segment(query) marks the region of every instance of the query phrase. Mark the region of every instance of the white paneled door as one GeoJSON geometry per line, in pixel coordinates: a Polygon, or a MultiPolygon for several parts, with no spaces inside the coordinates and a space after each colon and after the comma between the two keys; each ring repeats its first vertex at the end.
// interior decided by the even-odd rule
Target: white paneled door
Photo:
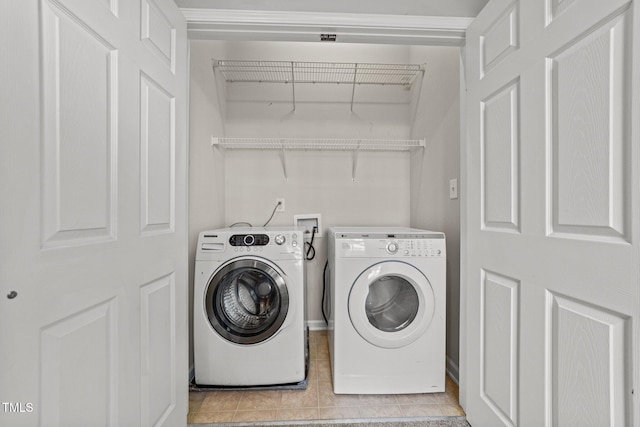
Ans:
{"type": "Polygon", "coordinates": [[[186,122],[187,52],[186,23],[171,0],[3,0],[0,12],[1,91],[0,102],[0,184],[1,188],[0,245],[0,426],[178,426],[186,424],[188,367],[187,343],[186,122]]]}
{"type": "Polygon", "coordinates": [[[465,63],[467,90],[467,139],[464,163],[467,198],[463,231],[467,235],[464,252],[464,353],[462,379],[463,401],[472,427],[520,426],[525,427],[569,427],[640,426],[638,401],[640,282],[640,181],[640,7],[627,0],[547,0],[531,1],[491,0],[468,30],[465,63]]]}

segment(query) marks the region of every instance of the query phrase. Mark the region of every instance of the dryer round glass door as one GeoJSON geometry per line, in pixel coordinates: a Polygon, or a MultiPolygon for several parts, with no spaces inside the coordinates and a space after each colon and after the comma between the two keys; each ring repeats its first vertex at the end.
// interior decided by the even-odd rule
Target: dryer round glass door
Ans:
{"type": "Polygon", "coordinates": [[[204,303],[209,322],[218,334],[230,341],[241,344],[254,344],[265,340],[274,335],[282,325],[287,315],[289,300],[286,284],[282,274],[277,271],[274,267],[262,261],[254,259],[239,259],[226,264],[216,271],[207,285],[204,303]]]}
{"type": "Polygon", "coordinates": [[[399,331],[409,326],[413,321],[418,313],[419,305],[419,297],[414,287],[408,280],[403,277],[397,276],[383,276],[374,280],[369,286],[369,290],[365,302],[365,311],[370,324],[381,331],[390,332],[394,332],[399,331]]]}
{"type": "Polygon", "coordinates": [[[424,334],[430,325],[434,312],[434,295],[430,282],[422,272],[411,265],[396,261],[388,261],[372,265],[358,276],[351,289],[348,303],[350,319],[357,332],[366,340],[372,344],[384,348],[397,348],[405,346],[413,342],[424,334]]]}

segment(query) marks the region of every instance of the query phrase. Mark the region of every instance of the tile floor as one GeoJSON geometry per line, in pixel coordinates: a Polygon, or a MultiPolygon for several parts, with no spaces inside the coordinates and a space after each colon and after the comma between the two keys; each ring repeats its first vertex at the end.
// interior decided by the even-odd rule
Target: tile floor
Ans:
{"type": "Polygon", "coordinates": [[[458,386],[447,377],[446,393],[394,395],[337,395],[333,394],[327,336],[326,331],[310,332],[309,342],[310,348],[310,369],[307,390],[263,390],[190,392],[188,424],[242,422],[339,419],[362,419],[444,416],[465,416],[458,402],[458,386]]]}

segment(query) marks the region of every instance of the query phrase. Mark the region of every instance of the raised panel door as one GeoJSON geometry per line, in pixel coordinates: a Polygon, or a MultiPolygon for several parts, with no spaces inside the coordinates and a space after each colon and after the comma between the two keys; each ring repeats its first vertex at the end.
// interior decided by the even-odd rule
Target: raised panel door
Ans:
{"type": "Polygon", "coordinates": [[[3,200],[0,218],[0,398],[0,426],[178,426],[186,424],[188,367],[186,188],[187,147],[186,132],[187,45],[185,20],[172,0],[44,0],[24,2],[11,0],[0,5],[0,42],[5,59],[0,66],[3,78],[0,106],[0,178],[3,200]]]}
{"type": "Polygon", "coordinates": [[[594,426],[639,426],[637,388],[639,367],[637,328],[640,314],[640,152],[640,86],[632,76],[640,75],[638,52],[640,8],[625,0],[602,2],[589,0],[522,2],[491,0],[468,29],[465,59],[467,141],[463,151],[464,180],[467,190],[463,215],[462,282],[463,338],[461,364],[461,398],[470,424],[476,427],[512,426],[535,427],[594,426]]]}

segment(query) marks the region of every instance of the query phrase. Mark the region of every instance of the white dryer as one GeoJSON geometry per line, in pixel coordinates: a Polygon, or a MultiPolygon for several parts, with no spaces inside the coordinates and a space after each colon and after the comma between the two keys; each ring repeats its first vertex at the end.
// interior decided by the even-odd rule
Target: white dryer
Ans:
{"type": "Polygon", "coordinates": [[[200,233],[195,262],[193,325],[195,381],[197,385],[236,386],[252,386],[296,383],[305,380],[306,323],[305,314],[305,269],[302,231],[294,228],[253,228],[214,229],[200,233]]]}
{"type": "Polygon", "coordinates": [[[445,386],[445,309],[446,265],[445,237],[443,233],[407,228],[352,228],[340,227],[330,229],[328,247],[329,277],[329,340],[334,392],[340,394],[388,394],[442,392],[445,386]]]}

